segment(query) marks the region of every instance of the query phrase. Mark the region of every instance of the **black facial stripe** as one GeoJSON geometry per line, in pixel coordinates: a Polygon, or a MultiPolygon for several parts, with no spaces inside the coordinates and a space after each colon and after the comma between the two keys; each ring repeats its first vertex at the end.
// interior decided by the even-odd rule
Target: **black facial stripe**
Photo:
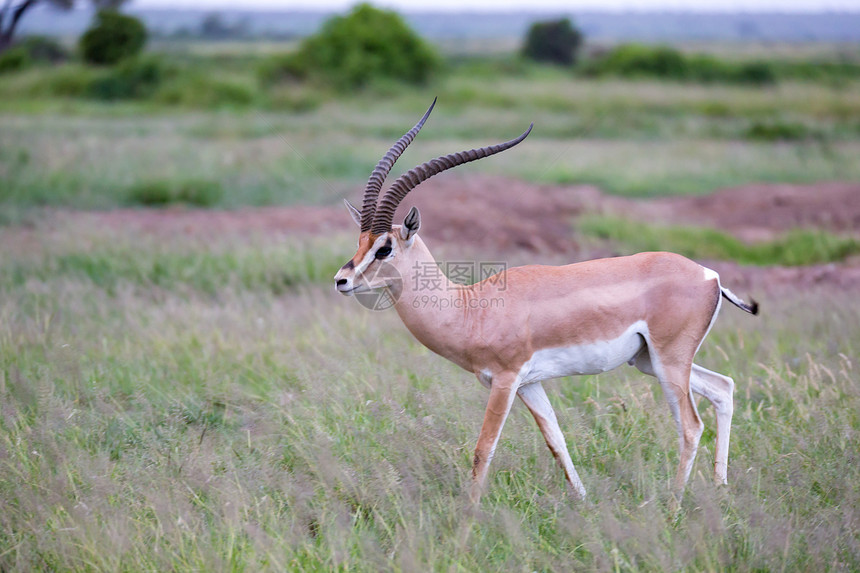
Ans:
{"type": "Polygon", "coordinates": [[[351,260],[341,267],[342,270],[350,270],[354,268],[354,262],[351,260]]]}

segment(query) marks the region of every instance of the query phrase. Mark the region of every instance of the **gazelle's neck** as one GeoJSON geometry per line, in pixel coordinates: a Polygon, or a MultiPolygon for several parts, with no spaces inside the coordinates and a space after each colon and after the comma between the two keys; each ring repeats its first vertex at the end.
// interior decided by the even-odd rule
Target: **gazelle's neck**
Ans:
{"type": "Polygon", "coordinates": [[[415,236],[413,245],[402,253],[398,266],[403,282],[392,289],[391,293],[396,301],[395,308],[405,325],[419,341],[433,351],[456,363],[467,370],[471,370],[461,342],[474,322],[469,301],[472,297],[472,287],[456,284],[448,279],[431,253],[419,236],[415,236]]]}

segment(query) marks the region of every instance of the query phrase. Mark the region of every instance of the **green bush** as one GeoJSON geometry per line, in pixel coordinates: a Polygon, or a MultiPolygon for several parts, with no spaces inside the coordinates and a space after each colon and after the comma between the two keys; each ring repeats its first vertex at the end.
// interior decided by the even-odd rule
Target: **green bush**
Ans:
{"type": "Polygon", "coordinates": [[[127,192],[127,199],[129,203],[139,205],[155,207],[167,206],[174,204],[184,204],[202,207],[210,207],[218,203],[223,195],[222,187],[218,182],[206,180],[193,179],[181,181],[170,181],[160,180],[141,182],[130,187],[127,192]]]}
{"type": "Polygon", "coordinates": [[[283,77],[317,77],[340,88],[360,88],[380,79],[419,84],[424,83],[439,68],[440,60],[433,50],[411,30],[395,12],[375,8],[367,4],[359,4],[347,16],[336,16],[326,21],[319,33],[304,40],[296,54],[283,59],[281,67],[270,67],[265,72],[265,79],[283,77]]]}
{"type": "Polygon", "coordinates": [[[26,92],[29,97],[83,97],[88,93],[91,83],[101,76],[101,70],[97,70],[77,64],[65,64],[52,69],[45,69],[26,92]]]}
{"type": "Polygon", "coordinates": [[[56,64],[69,60],[69,51],[59,43],[51,38],[40,36],[27,36],[21,40],[19,44],[27,53],[34,62],[38,62],[56,64]]]}
{"type": "Polygon", "coordinates": [[[766,62],[749,62],[738,65],[736,76],[736,80],[740,83],[759,85],[771,84],[776,82],[777,78],[776,73],[772,65],[766,62]]]}
{"type": "Polygon", "coordinates": [[[732,73],[731,66],[725,62],[713,56],[705,54],[698,54],[687,57],[685,66],[688,79],[704,83],[718,82],[723,81],[730,77],[732,73]]]}
{"type": "Polygon", "coordinates": [[[153,99],[163,104],[201,108],[226,107],[243,107],[253,104],[257,97],[258,93],[254,85],[238,80],[214,78],[210,75],[200,72],[187,71],[177,75],[163,85],[154,95],[153,99]]]}
{"type": "Polygon", "coordinates": [[[157,90],[167,73],[165,65],[158,59],[154,57],[138,58],[125,60],[107,74],[93,79],[89,84],[85,94],[93,99],[106,100],[141,99],[149,97],[157,90]]]}
{"type": "Polygon", "coordinates": [[[84,33],[80,40],[79,45],[84,60],[89,63],[99,65],[113,65],[124,59],[136,56],[143,48],[146,42],[147,35],[145,27],[139,19],[110,10],[102,10],[97,13],[95,24],[84,33]]]}
{"type": "Polygon", "coordinates": [[[558,20],[533,23],[528,31],[523,49],[523,56],[532,60],[563,65],[572,65],[576,60],[577,52],[582,42],[582,34],[573,26],[568,18],[558,20]]]}
{"type": "Polygon", "coordinates": [[[635,44],[627,44],[616,47],[607,54],[600,64],[600,72],[608,74],[628,77],[647,76],[671,79],[682,79],[687,77],[687,63],[683,55],[676,49],[666,46],[658,46],[654,47],[635,44]]]}
{"type": "Polygon", "coordinates": [[[298,86],[284,85],[274,87],[267,92],[266,97],[266,104],[270,109],[285,110],[296,112],[307,112],[317,109],[323,102],[323,98],[317,89],[298,86]]]}
{"type": "Polygon", "coordinates": [[[279,54],[270,57],[262,61],[257,70],[258,79],[262,85],[268,87],[279,83],[302,80],[307,78],[309,70],[307,65],[308,59],[298,54],[279,54]]]}
{"type": "Polygon", "coordinates": [[[32,61],[26,50],[22,46],[17,46],[6,50],[0,54],[0,74],[10,73],[24,70],[32,65],[32,61]]]}
{"type": "Polygon", "coordinates": [[[805,125],[800,123],[775,121],[771,122],[762,122],[756,121],[746,130],[744,134],[747,139],[770,142],[777,141],[793,141],[809,139],[821,136],[812,130],[805,125]]]}
{"type": "Polygon", "coordinates": [[[728,62],[707,54],[698,54],[687,56],[670,46],[649,46],[637,44],[624,44],[613,49],[604,56],[588,63],[582,70],[588,75],[613,75],[625,77],[650,77],[681,81],[692,81],[705,83],[720,82],[763,85],[775,82],[777,77],[773,66],[766,62],[752,62],[738,63],[728,62]]]}

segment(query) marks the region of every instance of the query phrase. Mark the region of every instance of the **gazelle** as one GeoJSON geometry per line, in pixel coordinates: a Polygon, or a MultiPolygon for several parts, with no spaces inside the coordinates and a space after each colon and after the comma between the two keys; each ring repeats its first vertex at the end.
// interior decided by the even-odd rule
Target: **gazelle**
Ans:
{"type": "Polygon", "coordinates": [[[336,289],[346,296],[386,288],[404,325],[426,347],[476,375],[490,393],[473,460],[471,498],[477,502],[483,490],[491,460],[515,396],[519,397],[535,418],[549,448],[565,472],[567,482],[575,498],[585,497],[585,489],[571,461],[565,440],[541,382],[563,376],[605,372],[627,363],[659,380],[676,423],[680,441],[680,459],[673,485],[679,499],[689,477],[703,428],[692,393],[706,397],[716,408],[717,430],[714,476],[716,483],[727,484],[727,464],[733,405],[733,379],[693,364],[694,356],[718,315],[722,297],[751,314],[757,314],[758,304],[746,303],[720,284],[719,274],[675,253],[656,252],[556,266],[532,265],[507,269],[504,277],[495,276],[468,286],[451,283],[443,275],[432,287],[407,278],[419,269],[438,265],[419,235],[420,215],[414,206],[399,226],[392,224],[395,210],[406,194],[426,179],[455,166],[504,151],[525,140],[531,129],[509,142],[436,158],[399,176],[377,205],[382,184],[394,163],[417,134],[434,108],[435,100],[420,121],[390,148],[374,169],[366,186],[361,211],[345,202],[360,231],[357,253],[335,274],[336,289]]]}

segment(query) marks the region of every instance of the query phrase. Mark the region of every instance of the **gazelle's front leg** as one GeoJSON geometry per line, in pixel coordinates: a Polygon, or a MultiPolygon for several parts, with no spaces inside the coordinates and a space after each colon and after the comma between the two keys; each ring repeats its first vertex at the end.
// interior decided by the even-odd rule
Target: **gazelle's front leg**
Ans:
{"type": "Polygon", "coordinates": [[[564,436],[558,424],[555,413],[543,387],[540,382],[535,382],[520,387],[516,392],[531,412],[541,431],[550,450],[565,472],[568,484],[576,499],[583,499],[587,493],[574,467],[566,445],[564,436]]]}
{"type": "Polygon", "coordinates": [[[493,456],[505,421],[513,404],[519,382],[517,374],[512,372],[503,372],[492,375],[489,399],[473,459],[471,499],[475,504],[479,501],[485,485],[490,462],[493,456]]]}

